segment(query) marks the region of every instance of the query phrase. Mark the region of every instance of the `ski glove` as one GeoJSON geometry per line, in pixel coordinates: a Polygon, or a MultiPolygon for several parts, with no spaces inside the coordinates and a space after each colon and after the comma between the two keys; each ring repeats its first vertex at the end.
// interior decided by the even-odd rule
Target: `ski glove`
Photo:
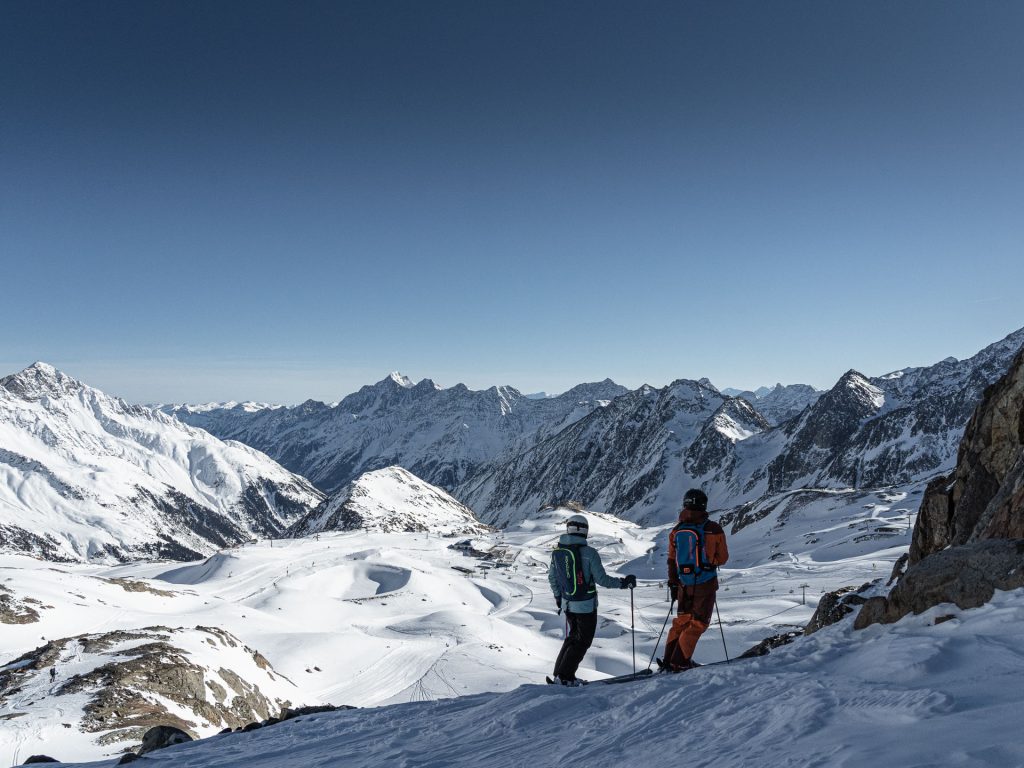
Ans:
{"type": "Polygon", "coordinates": [[[670,597],[673,602],[678,600],[678,592],[679,584],[669,584],[670,593],[670,597]]]}
{"type": "Polygon", "coordinates": [[[560,615],[562,610],[562,600],[561,596],[559,596],[555,598],[557,607],[558,609],[558,615],[560,615]]]}
{"type": "Polygon", "coordinates": [[[629,588],[630,589],[636,587],[636,577],[633,575],[628,575],[620,579],[620,588],[623,589],[629,588]]]}

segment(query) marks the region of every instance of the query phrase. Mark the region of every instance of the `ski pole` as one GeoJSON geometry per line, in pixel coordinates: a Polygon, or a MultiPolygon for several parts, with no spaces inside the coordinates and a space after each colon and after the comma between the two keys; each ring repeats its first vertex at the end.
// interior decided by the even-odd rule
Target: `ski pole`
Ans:
{"type": "Polygon", "coordinates": [[[727,664],[731,662],[728,653],[725,640],[723,627],[719,609],[718,610],[717,598],[715,602],[715,607],[716,613],[718,617],[718,621],[722,638],[723,645],[723,649],[725,652],[726,660],[727,664]]]}
{"type": "Polygon", "coordinates": [[[673,608],[675,603],[675,599],[672,599],[666,617],[651,655],[647,668],[650,669],[652,665],[659,646],[661,638],[667,625],[669,618],[671,617],[673,608]]]}
{"type": "Polygon", "coordinates": [[[636,676],[636,663],[635,640],[635,618],[634,609],[633,588],[630,587],[631,617],[632,656],[633,658],[633,675],[636,676]]]}

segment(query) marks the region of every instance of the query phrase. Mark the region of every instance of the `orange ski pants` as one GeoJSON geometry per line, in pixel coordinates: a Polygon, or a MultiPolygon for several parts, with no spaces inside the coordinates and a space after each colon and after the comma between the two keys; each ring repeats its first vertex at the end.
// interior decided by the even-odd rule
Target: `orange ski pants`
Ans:
{"type": "Polygon", "coordinates": [[[679,667],[687,666],[692,658],[697,642],[709,626],[715,604],[717,588],[717,578],[705,584],[678,587],[678,614],[674,619],[667,638],[664,662],[679,667]]]}

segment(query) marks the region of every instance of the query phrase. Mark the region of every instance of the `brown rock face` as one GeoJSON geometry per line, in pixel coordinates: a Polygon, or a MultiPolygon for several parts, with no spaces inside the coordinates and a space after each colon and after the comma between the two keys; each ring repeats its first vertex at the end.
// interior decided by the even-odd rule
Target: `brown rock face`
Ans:
{"type": "Polygon", "coordinates": [[[822,596],[810,621],[804,629],[804,634],[809,635],[827,626],[837,623],[855,610],[855,606],[863,605],[867,600],[859,594],[871,585],[866,584],[858,589],[852,586],[843,587],[822,596]]]}
{"type": "Polygon", "coordinates": [[[0,623],[11,624],[24,624],[36,622],[40,619],[38,612],[24,601],[18,601],[8,588],[0,586],[0,623]]]}
{"type": "Polygon", "coordinates": [[[956,470],[951,476],[939,478],[930,483],[922,501],[909,554],[910,567],[887,598],[872,598],[859,613],[854,627],[862,628],[876,622],[891,623],[911,612],[919,613],[939,603],[952,602],[962,608],[977,607],[990,600],[995,589],[1013,589],[1024,585],[1024,349],[1014,359],[1007,373],[989,388],[969,421],[960,445],[956,470]]]}
{"type": "Polygon", "coordinates": [[[953,526],[951,543],[955,545],[983,539],[1024,537],[1024,412],[1024,352],[1018,354],[1006,376],[987,389],[984,398],[968,424],[960,448],[951,499],[953,510],[953,526]]]}
{"type": "Polygon", "coordinates": [[[929,556],[910,569],[886,598],[876,597],[869,600],[855,619],[854,628],[860,629],[875,623],[892,623],[912,612],[916,614],[943,603],[952,603],[963,609],[980,607],[991,599],[995,590],[1010,590],[1024,586],[1024,539],[993,539],[950,548],[929,556]]]}
{"type": "Polygon", "coordinates": [[[122,746],[140,741],[149,730],[161,726],[176,728],[194,738],[206,727],[239,728],[277,715],[292,702],[276,698],[260,689],[259,684],[273,685],[278,677],[264,657],[221,628],[206,627],[191,629],[156,626],[52,640],[0,669],[0,705],[6,704],[36,678],[51,679],[53,706],[65,706],[69,712],[81,705],[81,718],[68,714],[82,732],[94,734],[97,744],[122,746]],[[73,706],[61,703],[63,695],[86,700],[73,706]],[[69,659],[74,659],[74,674],[65,677],[69,659]],[[253,679],[244,679],[237,669],[253,679]]]}
{"type": "Polygon", "coordinates": [[[923,558],[948,546],[951,538],[952,508],[951,492],[954,474],[931,480],[926,488],[916,522],[909,553],[909,565],[915,564],[923,558]]]}

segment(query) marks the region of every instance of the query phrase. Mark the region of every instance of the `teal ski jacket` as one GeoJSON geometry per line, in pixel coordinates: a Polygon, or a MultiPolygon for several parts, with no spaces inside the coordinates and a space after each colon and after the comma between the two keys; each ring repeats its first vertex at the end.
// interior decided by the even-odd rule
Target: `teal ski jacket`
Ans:
{"type": "MultiPolygon", "coordinates": [[[[570,545],[582,545],[580,552],[585,582],[593,582],[602,587],[609,588],[621,588],[621,579],[607,574],[603,567],[600,556],[596,549],[587,545],[586,537],[574,534],[562,534],[558,542],[559,546],[570,545]]],[[[581,601],[569,601],[563,598],[562,607],[566,612],[581,613],[587,613],[596,612],[598,603],[596,591],[593,599],[581,601]]],[[[555,563],[552,556],[548,572],[548,581],[556,600],[562,597],[556,575],[555,563]]]]}

